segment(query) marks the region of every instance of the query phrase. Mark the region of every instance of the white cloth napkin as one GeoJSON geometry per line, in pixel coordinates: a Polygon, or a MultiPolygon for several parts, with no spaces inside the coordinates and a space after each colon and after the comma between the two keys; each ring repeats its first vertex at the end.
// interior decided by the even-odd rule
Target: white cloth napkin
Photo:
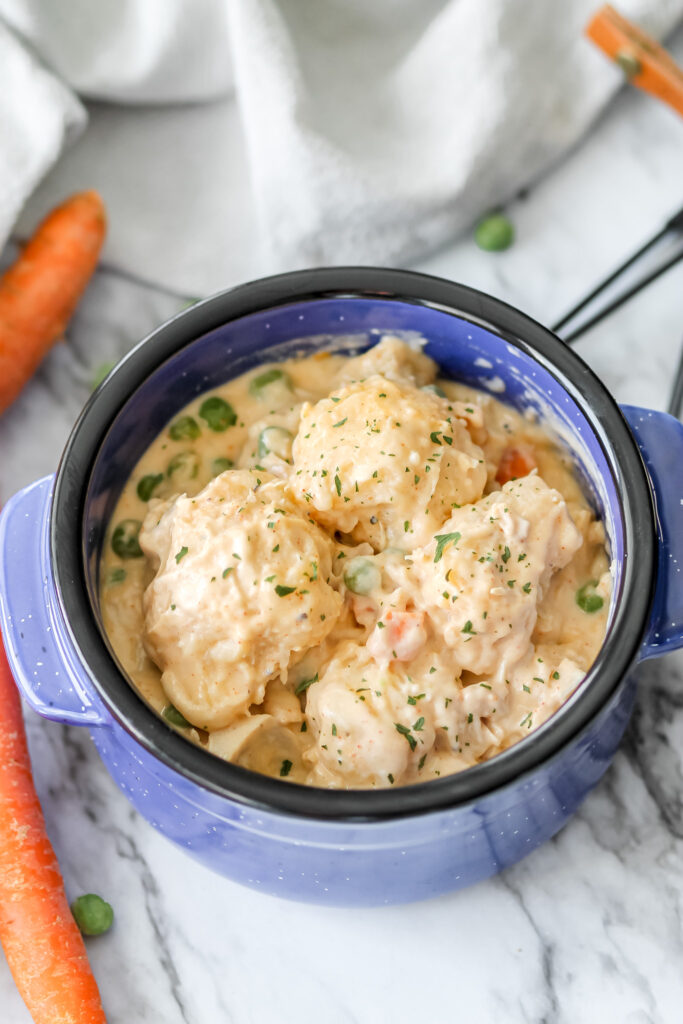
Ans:
{"type": "Polygon", "coordinates": [[[85,123],[85,111],[74,95],[54,76],[42,67],[35,59],[0,22],[0,248],[8,235],[25,201],[57,158],[62,148],[85,123]]]}
{"type": "MultiPolygon", "coordinates": [[[[0,34],[0,43],[15,55],[9,62],[0,50],[0,244],[20,204],[80,123],[79,103],[26,53],[17,58],[21,38],[80,96],[128,106],[89,105],[90,123],[81,140],[63,156],[27,208],[19,232],[66,192],[86,185],[100,188],[109,207],[111,228],[105,257],[130,271],[185,292],[201,294],[256,274],[320,263],[396,263],[413,261],[447,242],[485,210],[502,203],[542,173],[582,136],[622,82],[622,75],[581,34],[599,0],[373,0],[97,0],[68,0],[0,0],[0,14],[16,35],[0,34]]],[[[620,0],[620,11],[660,38],[683,18],[683,0],[620,0]]]]}

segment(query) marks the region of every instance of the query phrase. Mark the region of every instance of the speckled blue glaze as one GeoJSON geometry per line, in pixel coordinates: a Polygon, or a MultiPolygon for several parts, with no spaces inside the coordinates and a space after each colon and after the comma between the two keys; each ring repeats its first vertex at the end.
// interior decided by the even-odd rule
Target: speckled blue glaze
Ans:
{"type": "MultiPolygon", "coordinates": [[[[10,662],[26,701],[40,714],[56,721],[86,725],[108,770],[127,797],[153,826],[207,866],[244,884],[275,895],[332,905],[375,905],[422,899],[470,885],[516,862],[561,828],[608,767],[628,722],[636,687],[629,673],[585,729],[540,766],[472,802],[421,815],[370,822],[315,820],[265,810],[222,796],[180,774],[145,749],[106,709],[79,660],[69,625],[61,615],[52,574],[49,535],[53,478],[45,478],[13,497],[0,516],[0,619],[10,662]]],[[[491,330],[430,307],[374,299],[336,298],[293,304],[238,319],[204,335],[167,361],[141,385],[113,422],[92,473],[84,513],[84,552],[89,593],[96,605],[98,560],[104,528],[130,469],[173,413],[196,395],[264,361],[332,345],[347,351],[366,348],[381,331],[418,332],[430,340],[427,349],[447,375],[493,392],[518,408],[535,408],[571,446],[581,478],[606,524],[619,587],[624,542],[619,499],[603,449],[574,399],[542,362],[527,356],[491,330]]],[[[679,567],[683,562],[682,496],[683,488],[683,427],[668,416],[630,408],[626,413],[645,457],[656,498],[660,541],[659,570],[651,624],[642,653],[643,657],[683,644],[683,590],[679,567]]]]}

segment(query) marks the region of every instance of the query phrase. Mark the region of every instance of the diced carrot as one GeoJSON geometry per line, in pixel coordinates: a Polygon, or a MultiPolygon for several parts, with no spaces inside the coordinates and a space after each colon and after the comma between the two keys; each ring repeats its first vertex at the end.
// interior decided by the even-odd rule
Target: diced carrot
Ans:
{"type": "Polygon", "coordinates": [[[398,611],[388,610],[375,628],[368,642],[368,648],[373,657],[387,660],[410,661],[419,653],[426,641],[427,635],[424,624],[425,616],[423,612],[411,611],[398,611]]]}
{"type": "Polygon", "coordinates": [[[502,485],[512,480],[524,477],[538,467],[532,451],[527,445],[519,445],[506,449],[503,453],[497,471],[495,480],[502,485]]]}

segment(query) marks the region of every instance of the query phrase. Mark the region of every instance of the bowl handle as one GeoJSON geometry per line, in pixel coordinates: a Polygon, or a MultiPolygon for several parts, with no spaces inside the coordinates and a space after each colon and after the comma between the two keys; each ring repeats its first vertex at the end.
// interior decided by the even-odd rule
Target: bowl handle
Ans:
{"type": "Polygon", "coordinates": [[[82,679],[83,672],[70,645],[53,593],[49,563],[49,519],[54,475],[37,481],[12,497],[0,513],[0,622],[8,661],[22,695],[33,709],[43,717],[64,723],[92,726],[110,724],[103,707],[95,704],[82,679]]]}
{"type": "Polygon", "coordinates": [[[632,406],[622,406],[622,411],[628,422],[639,448],[651,481],[659,545],[657,578],[650,622],[640,657],[647,658],[663,654],[683,646],[683,423],[668,414],[632,406]]]}

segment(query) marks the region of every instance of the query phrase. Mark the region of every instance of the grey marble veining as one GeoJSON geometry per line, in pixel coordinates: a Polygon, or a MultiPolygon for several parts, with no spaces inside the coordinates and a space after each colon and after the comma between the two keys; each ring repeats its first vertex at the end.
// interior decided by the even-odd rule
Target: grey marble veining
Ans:
{"type": "MultiPolygon", "coordinates": [[[[550,842],[504,874],[465,892],[420,904],[379,910],[347,911],[289,904],[240,887],[207,872],[166,841],[138,816],[105,772],[86,731],[46,723],[26,712],[36,780],[69,895],[98,890],[115,906],[116,924],[110,933],[87,943],[111,1024],[318,1024],[382,1024],[416,1020],[556,1024],[677,1024],[683,1017],[683,655],[675,655],[640,667],[638,703],[627,736],[611,770],[569,825],[550,842]]],[[[549,323],[589,286],[659,226],[683,201],[683,129],[669,112],[632,93],[621,97],[589,138],[550,176],[510,207],[519,233],[515,247],[502,256],[480,253],[467,238],[425,262],[422,269],[459,279],[504,298],[549,323]]],[[[180,307],[184,301],[106,270],[99,273],[69,331],[67,343],[56,348],[19,401],[0,421],[0,499],[52,469],[101,363],[118,358],[137,340],[180,307]]],[[[662,408],[683,333],[683,269],[676,269],[580,343],[581,352],[620,400],[662,408]]],[[[8,1024],[30,1024],[4,963],[0,959],[0,1018],[8,1024]]]]}

